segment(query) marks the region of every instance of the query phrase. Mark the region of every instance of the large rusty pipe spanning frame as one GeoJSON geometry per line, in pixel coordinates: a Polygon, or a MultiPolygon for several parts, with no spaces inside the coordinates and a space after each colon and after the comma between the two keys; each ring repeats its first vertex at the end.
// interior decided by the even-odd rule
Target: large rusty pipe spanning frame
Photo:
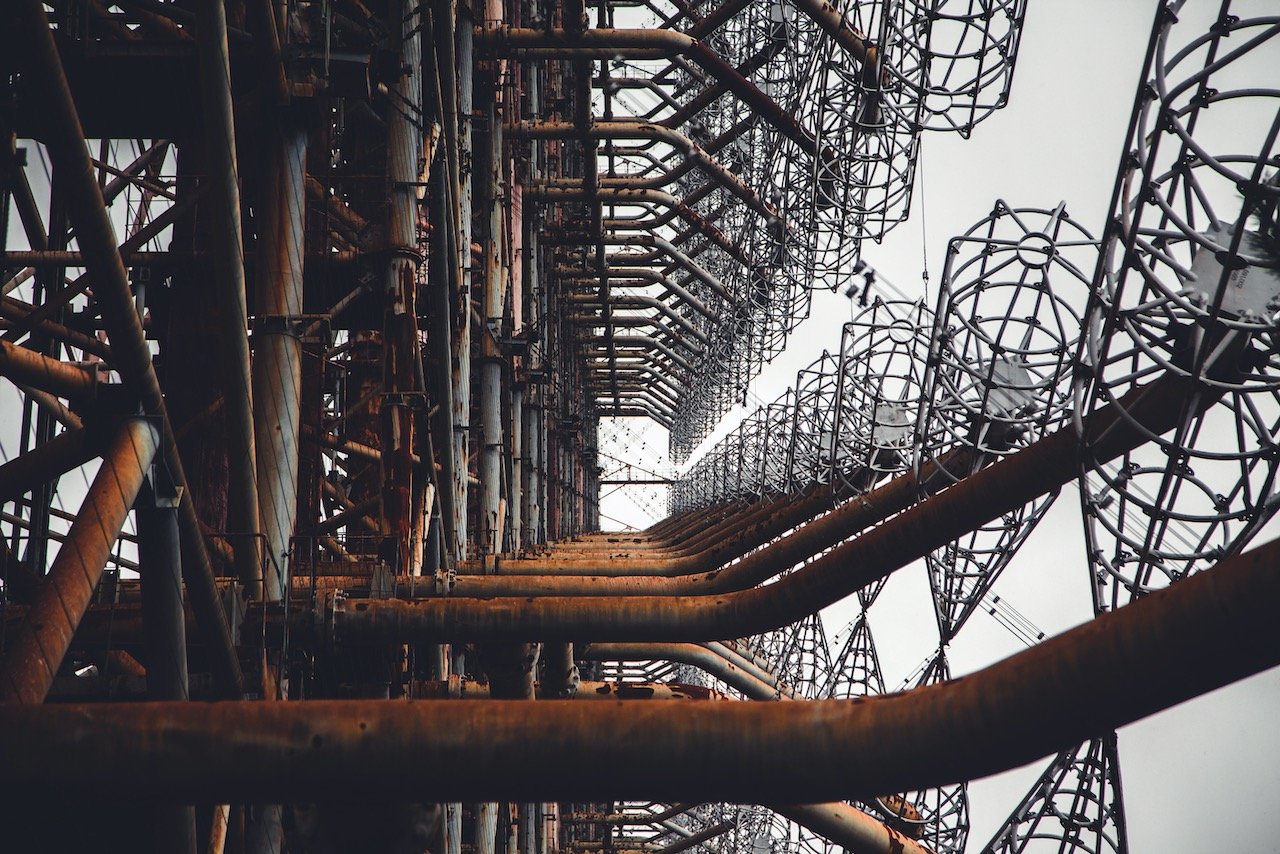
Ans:
{"type": "Polygon", "coordinates": [[[1280,590],[1280,541],[1273,541],[969,676],[904,693],[849,701],[686,704],[477,701],[460,717],[449,703],[361,701],[182,703],[0,708],[0,794],[9,804],[52,797],[193,802],[251,798],[303,801],[395,798],[410,790],[424,800],[634,799],[819,802],[950,784],[1012,768],[1280,664],[1272,611],[1280,590]]]}
{"type": "MultiPolygon", "coordinates": [[[[698,596],[636,595],[539,596],[531,598],[442,598],[408,602],[387,600],[350,603],[334,617],[338,635],[344,639],[393,643],[531,639],[543,640],[680,641],[748,637],[782,627],[814,613],[995,518],[1078,477],[1078,446],[1083,437],[1098,464],[1105,462],[1176,426],[1181,417],[1211,403],[1217,396],[1180,377],[1169,376],[1129,393],[1122,403],[1099,410],[1083,425],[1084,437],[1066,428],[930,497],[769,586],[698,596]]],[[[711,572],[707,584],[722,571],[711,572]]]]}
{"type": "Polygon", "coordinates": [[[9,703],[41,704],[47,694],[69,648],[78,624],[88,607],[98,581],[152,463],[160,437],[158,429],[146,420],[134,419],[124,423],[103,462],[29,612],[9,643],[0,677],[0,698],[9,703]]]}
{"type": "Polygon", "coordinates": [[[574,538],[550,543],[528,552],[546,554],[564,549],[618,549],[618,544],[659,548],[679,543],[683,537],[700,526],[715,526],[749,509],[750,503],[743,499],[724,500],[700,509],[698,514],[688,511],[676,512],[643,531],[629,532],[625,531],[611,532],[594,531],[581,534],[574,538]]]}
{"type": "Polygon", "coordinates": [[[243,679],[228,623],[215,586],[210,560],[190,492],[185,487],[185,476],[151,356],[133,299],[115,235],[87,150],[74,102],[42,3],[37,0],[22,0],[13,18],[16,36],[29,46],[30,78],[43,109],[43,119],[50,132],[45,142],[67,198],[67,207],[87,269],[93,274],[94,295],[112,346],[113,364],[126,384],[137,393],[146,413],[159,417],[164,461],[174,484],[184,490],[179,514],[182,531],[184,581],[201,629],[212,648],[211,665],[222,689],[231,696],[240,694],[243,679]]]}
{"type": "Polygon", "coordinates": [[[565,575],[583,574],[572,570],[609,566],[616,560],[636,567],[646,563],[661,570],[652,575],[677,576],[710,570],[737,559],[793,528],[832,508],[835,503],[834,493],[830,486],[816,485],[804,489],[784,501],[758,501],[748,505],[741,511],[718,522],[712,517],[698,523],[684,540],[666,549],[622,549],[616,546],[593,549],[551,550],[547,558],[511,560],[500,558],[499,572],[511,575],[556,575],[563,569],[565,575]],[[541,572],[525,572],[526,566],[540,559],[544,566],[557,566],[555,570],[545,569],[541,572]]]}
{"type": "MultiPolygon", "coordinates": [[[[699,521],[695,510],[694,523],[662,548],[637,547],[629,550],[580,548],[561,552],[553,548],[537,558],[499,558],[498,573],[509,576],[529,575],[582,576],[680,576],[714,569],[798,527],[764,554],[748,558],[753,561],[790,561],[784,569],[848,538],[905,507],[937,486],[936,471],[978,454],[963,448],[917,473],[906,474],[837,507],[840,495],[831,485],[812,485],[792,494],[774,496],[752,503],[718,526],[699,521]]],[[[751,571],[743,567],[733,573],[751,571]]]]}

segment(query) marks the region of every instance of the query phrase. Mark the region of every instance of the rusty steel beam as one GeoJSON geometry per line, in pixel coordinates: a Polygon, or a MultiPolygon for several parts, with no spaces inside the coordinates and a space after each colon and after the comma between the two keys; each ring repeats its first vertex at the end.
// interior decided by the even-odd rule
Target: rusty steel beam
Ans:
{"type": "Polygon", "coordinates": [[[83,428],[76,428],[60,433],[51,440],[0,466],[0,502],[12,500],[42,483],[47,482],[90,461],[101,452],[100,441],[83,428]]]}
{"type": "Polygon", "coordinates": [[[1280,541],[1273,541],[964,678],[882,697],[790,703],[616,703],[476,701],[462,717],[448,703],[361,701],[183,703],[0,708],[0,794],[8,803],[52,797],[186,801],[263,798],[302,801],[394,797],[410,790],[423,799],[634,799],[819,802],[950,784],[1016,767],[1280,664],[1272,611],[1280,591],[1280,541]]]}
{"type": "MultiPolygon", "coordinates": [[[[1170,376],[1135,390],[1120,403],[1096,411],[1078,434],[1074,428],[1063,429],[943,490],[769,586],[697,596],[643,595],[607,595],[429,599],[417,601],[370,601],[348,604],[334,617],[341,637],[353,640],[389,642],[437,642],[467,640],[544,640],[679,641],[747,637],[773,630],[819,611],[987,522],[1057,488],[1078,476],[1078,446],[1084,438],[1099,465],[1174,427],[1184,415],[1211,404],[1217,393],[1179,377],[1170,376]]],[[[722,570],[710,573],[706,583],[713,583],[722,570]]]]}
{"type": "Polygon", "coordinates": [[[72,401],[80,401],[93,397],[97,386],[97,376],[93,370],[83,366],[54,359],[30,349],[0,339],[0,374],[17,384],[24,384],[72,401]]]}
{"type": "Polygon", "coordinates": [[[0,699],[7,703],[40,704],[45,698],[70,645],[79,622],[86,611],[99,578],[154,458],[160,437],[157,427],[144,419],[133,419],[124,424],[104,460],[27,616],[10,640],[0,673],[0,699]]]}
{"type": "Polygon", "coordinates": [[[67,198],[68,214],[94,285],[94,298],[100,310],[112,347],[113,363],[127,386],[137,393],[145,412],[159,417],[165,464],[176,486],[184,489],[179,518],[182,528],[184,580],[201,629],[212,648],[211,664],[223,690],[230,695],[239,695],[243,680],[231,634],[214,582],[209,556],[190,494],[149,349],[137,312],[113,227],[88,156],[84,135],[42,2],[23,0],[14,16],[14,35],[28,45],[29,74],[35,95],[40,99],[49,133],[45,142],[67,198]]]}

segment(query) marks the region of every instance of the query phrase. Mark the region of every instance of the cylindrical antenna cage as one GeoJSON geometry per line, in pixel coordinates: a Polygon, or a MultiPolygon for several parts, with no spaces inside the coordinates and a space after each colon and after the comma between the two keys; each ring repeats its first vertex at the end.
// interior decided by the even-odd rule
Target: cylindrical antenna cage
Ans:
{"type": "Polygon", "coordinates": [[[791,488],[788,454],[791,442],[790,432],[794,424],[792,412],[795,391],[788,389],[781,397],[765,407],[765,433],[762,449],[761,467],[763,484],[768,492],[775,494],[788,492],[791,488]]]}
{"type": "Polygon", "coordinates": [[[812,159],[813,217],[818,264],[814,274],[817,282],[834,290],[848,285],[864,238],[880,241],[889,230],[907,218],[918,150],[918,129],[913,120],[914,106],[895,102],[911,92],[895,85],[886,67],[894,61],[893,48],[886,45],[892,32],[886,16],[892,12],[881,2],[855,4],[843,14],[848,24],[876,48],[867,59],[858,61],[832,38],[819,43],[816,52],[821,60],[811,85],[811,98],[817,103],[812,117],[819,143],[819,155],[812,159]]]}
{"type": "Polygon", "coordinates": [[[830,483],[835,464],[835,417],[838,388],[838,359],[825,351],[812,365],[799,371],[794,388],[795,392],[788,468],[790,481],[796,485],[815,482],[830,483]]]}
{"type": "MultiPolygon", "coordinates": [[[[922,423],[926,446],[938,454],[963,445],[987,454],[1004,454],[1023,446],[1063,423],[1071,402],[1072,359],[1077,348],[1091,274],[1097,262],[1098,242],[1066,213],[1065,207],[1015,209],[998,200],[989,216],[950,243],[939,300],[938,327],[933,343],[928,404],[922,423]]],[[[955,470],[953,476],[964,476],[968,470],[955,470]]]]}
{"type": "Polygon", "coordinates": [[[878,296],[870,306],[844,326],[840,356],[838,407],[833,426],[832,453],[836,479],[847,491],[863,492],[888,475],[907,470],[914,464],[917,446],[916,423],[924,392],[924,373],[933,321],[931,313],[921,302],[883,301],[878,296]]]}
{"type": "Polygon", "coordinates": [[[1225,388],[1278,387],[1280,382],[1274,336],[1280,315],[1280,185],[1277,180],[1280,125],[1280,18],[1241,20],[1228,16],[1180,48],[1183,29],[1170,16],[1163,19],[1146,85],[1140,93],[1127,168],[1120,177],[1111,231],[1108,235],[1099,294],[1103,323],[1088,352],[1091,363],[1108,373],[1114,350],[1135,347],[1143,353],[1137,367],[1156,365],[1170,372],[1199,375],[1207,382],[1225,388]],[[1123,345],[1110,340],[1116,331],[1122,332],[1123,345]]]}
{"type": "Polygon", "coordinates": [[[1161,16],[1135,113],[1129,156],[1119,178],[1114,213],[1103,251],[1082,359],[1091,371],[1080,383],[1080,410],[1086,414],[1168,374],[1195,377],[1201,390],[1185,397],[1177,427],[1159,436],[1149,430],[1150,444],[1106,465],[1086,465],[1081,487],[1097,609],[1107,610],[1213,564],[1242,548],[1273,513],[1280,409],[1280,373],[1276,339],[1280,310],[1280,191],[1274,171],[1280,163],[1280,79],[1280,18],[1196,20],[1192,9],[1179,22],[1182,4],[1170,4],[1169,14],[1161,16]]]}
{"type": "Polygon", "coordinates": [[[1007,103],[1026,7],[1025,0],[899,0],[890,19],[893,61],[886,67],[894,85],[912,93],[901,102],[915,107],[910,118],[920,129],[956,132],[967,137],[975,126],[1007,103]]]}

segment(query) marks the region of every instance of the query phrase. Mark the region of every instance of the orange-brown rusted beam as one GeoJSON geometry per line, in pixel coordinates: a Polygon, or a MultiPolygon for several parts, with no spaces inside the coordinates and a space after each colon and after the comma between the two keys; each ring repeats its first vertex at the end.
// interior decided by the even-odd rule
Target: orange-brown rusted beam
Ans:
{"type": "Polygon", "coordinates": [[[1280,596],[1280,541],[1273,541],[966,677],[904,693],[856,700],[779,703],[609,703],[476,701],[460,716],[455,705],[435,702],[343,701],[180,703],[0,708],[0,795],[8,804],[51,797],[188,802],[252,799],[301,801],[400,798],[407,790],[426,800],[632,799],[818,802],[955,783],[1013,768],[1279,664],[1280,641],[1274,629],[1274,603],[1280,596]]]}

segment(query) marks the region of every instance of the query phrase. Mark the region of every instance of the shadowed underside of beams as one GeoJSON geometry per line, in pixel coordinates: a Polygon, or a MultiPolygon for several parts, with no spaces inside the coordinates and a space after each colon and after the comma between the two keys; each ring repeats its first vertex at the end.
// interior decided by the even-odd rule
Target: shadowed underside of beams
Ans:
{"type": "Polygon", "coordinates": [[[186,703],[0,708],[0,797],[9,802],[53,797],[138,798],[183,802],[253,798],[288,800],[372,799],[414,792],[423,799],[706,799],[749,802],[826,801],[955,783],[1015,767],[1278,664],[1280,652],[1272,611],[1280,590],[1280,541],[1274,541],[969,676],[905,693],[859,700],[780,703],[610,703],[475,701],[460,718],[446,702],[351,701],[186,703]]]}

